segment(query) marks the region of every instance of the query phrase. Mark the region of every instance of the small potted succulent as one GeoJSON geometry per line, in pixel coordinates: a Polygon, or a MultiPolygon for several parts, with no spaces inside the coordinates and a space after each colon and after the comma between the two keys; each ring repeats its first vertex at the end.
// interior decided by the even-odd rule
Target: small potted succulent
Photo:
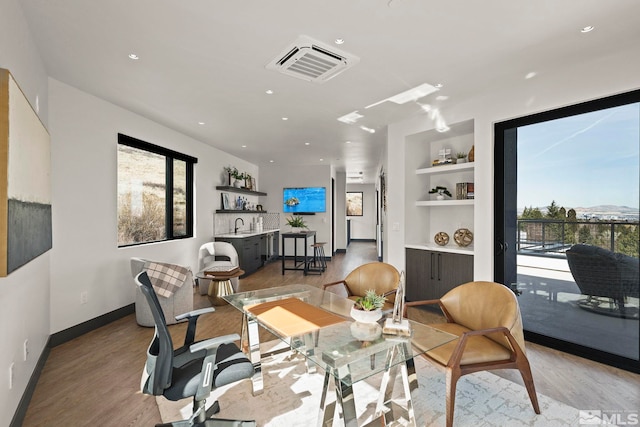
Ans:
{"type": "Polygon", "coordinates": [[[456,155],[456,162],[457,164],[466,163],[467,161],[467,154],[463,152],[458,152],[456,155]]]}
{"type": "Polygon", "coordinates": [[[437,200],[444,200],[444,196],[446,195],[450,197],[452,197],[451,193],[450,193],[446,187],[440,186],[436,186],[436,187],[430,190],[428,194],[437,194],[437,200]]]}
{"type": "Polygon", "coordinates": [[[366,291],[364,296],[357,298],[354,305],[351,310],[351,317],[358,322],[369,323],[377,322],[382,316],[382,308],[385,304],[386,298],[385,296],[376,294],[374,290],[371,289],[366,291]]]}

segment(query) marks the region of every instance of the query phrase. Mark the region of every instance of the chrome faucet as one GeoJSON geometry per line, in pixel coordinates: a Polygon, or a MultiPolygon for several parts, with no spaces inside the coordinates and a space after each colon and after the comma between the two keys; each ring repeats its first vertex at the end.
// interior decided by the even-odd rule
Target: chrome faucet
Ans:
{"type": "Polygon", "coordinates": [[[238,230],[237,221],[240,220],[243,226],[244,224],[244,222],[242,218],[238,217],[235,221],[234,226],[235,227],[234,234],[237,234],[238,230]]]}

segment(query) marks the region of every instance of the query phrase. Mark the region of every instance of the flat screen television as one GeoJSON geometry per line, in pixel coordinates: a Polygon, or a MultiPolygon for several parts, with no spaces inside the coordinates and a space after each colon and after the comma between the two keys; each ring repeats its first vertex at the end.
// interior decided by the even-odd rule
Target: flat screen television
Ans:
{"type": "Polygon", "coordinates": [[[283,212],[296,214],[315,213],[326,212],[326,187],[298,187],[296,188],[283,188],[283,212]]]}

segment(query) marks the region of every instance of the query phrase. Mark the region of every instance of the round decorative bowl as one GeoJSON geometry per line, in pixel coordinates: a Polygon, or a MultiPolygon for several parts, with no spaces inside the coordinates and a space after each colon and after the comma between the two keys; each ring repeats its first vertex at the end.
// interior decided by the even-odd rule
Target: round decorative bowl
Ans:
{"type": "Polygon", "coordinates": [[[352,306],[350,314],[353,319],[357,322],[368,323],[376,323],[382,316],[382,310],[378,309],[371,311],[359,310],[352,306]]]}

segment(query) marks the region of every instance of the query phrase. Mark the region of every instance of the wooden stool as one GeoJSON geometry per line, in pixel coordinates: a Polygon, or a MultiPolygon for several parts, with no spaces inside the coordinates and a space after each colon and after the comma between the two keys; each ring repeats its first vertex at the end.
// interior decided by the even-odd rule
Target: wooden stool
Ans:
{"type": "Polygon", "coordinates": [[[317,271],[324,272],[327,266],[325,258],[324,247],[326,244],[326,242],[318,242],[310,245],[314,251],[313,258],[310,264],[312,265],[309,269],[313,271],[317,271]]]}

